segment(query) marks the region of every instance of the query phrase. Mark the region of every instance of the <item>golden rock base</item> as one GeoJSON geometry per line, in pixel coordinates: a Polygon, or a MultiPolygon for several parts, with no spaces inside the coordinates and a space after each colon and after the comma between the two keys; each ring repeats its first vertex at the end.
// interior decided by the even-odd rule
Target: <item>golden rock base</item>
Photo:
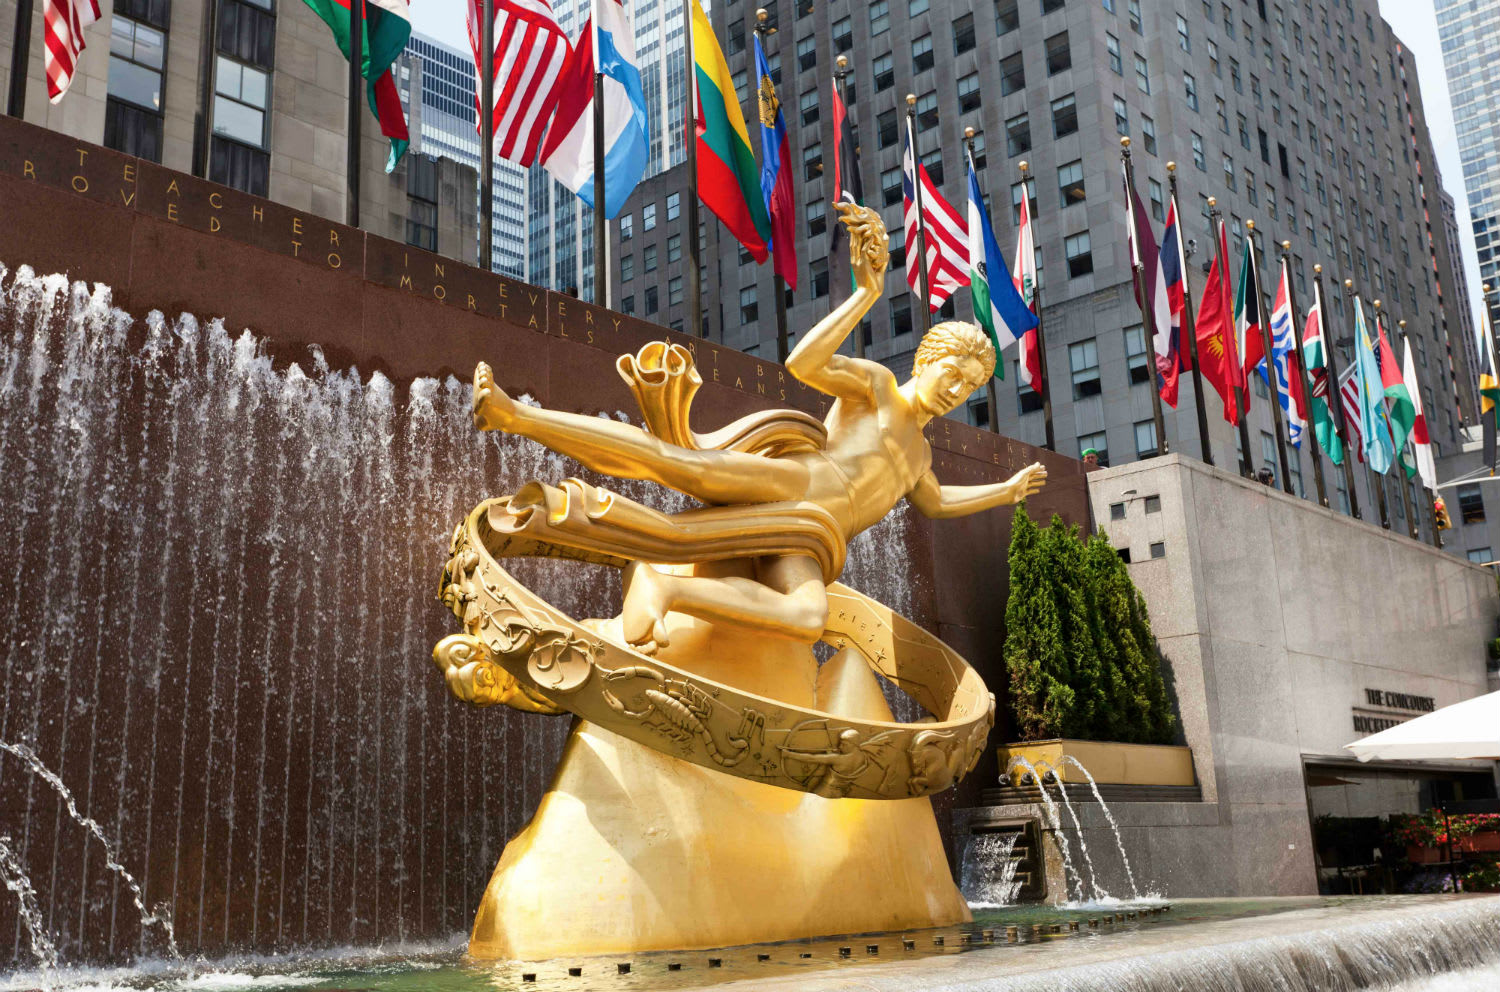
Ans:
{"type": "MultiPolygon", "coordinates": [[[[572,729],[558,771],[533,820],[506,846],[475,917],[469,951],[477,959],[539,960],[574,955],[714,947],[806,937],[947,925],[970,919],[969,911],[951,876],[929,800],[830,799],[751,782],[690,765],[580,721],[572,729]]],[[[815,697],[822,708],[853,718],[892,720],[876,679],[860,657],[845,651],[814,672],[811,656],[787,664],[787,654],[806,649],[775,639],[725,644],[723,634],[700,630],[674,633],[672,648],[710,659],[736,658],[740,680],[815,697]]]]}

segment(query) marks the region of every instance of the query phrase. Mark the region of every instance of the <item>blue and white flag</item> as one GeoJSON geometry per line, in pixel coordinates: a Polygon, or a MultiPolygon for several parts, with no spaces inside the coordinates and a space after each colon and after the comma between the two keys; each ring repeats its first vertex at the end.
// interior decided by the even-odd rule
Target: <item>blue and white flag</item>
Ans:
{"type": "Polygon", "coordinates": [[[968,160],[968,183],[969,195],[967,228],[970,284],[975,317],[988,334],[996,350],[996,375],[1004,379],[1003,350],[1013,344],[1027,331],[1038,326],[1037,318],[1020,296],[1011,273],[1002,256],[981,194],[973,161],[971,156],[968,160]]]}
{"type": "Polygon", "coordinates": [[[594,163],[593,96],[595,70],[604,75],[605,213],[610,218],[617,216],[646,171],[649,154],[646,107],[640,71],[636,61],[633,29],[621,0],[596,0],[597,31],[592,17],[580,35],[558,81],[559,95],[556,111],[542,150],[542,164],[556,180],[575,192],[588,206],[593,206],[594,163]]]}
{"type": "MultiPolygon", "coordinates": [[[[1306,414],[1290,298],[1289,274],[1284,260],[1271,318],[1272,344],[1272,360],[1275,370],[1275,392],[1285,420],[1289,443],[1298,449],[1306,426],[1306,414]]],[[[1257,368],[1262,378],[1267,380],[1267,363],[1263,360],[1257,368]]]]}
{"type": "Polygon", "coordinates": [[[1366,463],[1378,474],[1386,474],[1394,463],[1395,451],[1389,424],[1380,369],[1364,317],[1360,300],[1355,297],[1355,336],[1357,396],[1363,430],[1363,449],[1366,463]]]}

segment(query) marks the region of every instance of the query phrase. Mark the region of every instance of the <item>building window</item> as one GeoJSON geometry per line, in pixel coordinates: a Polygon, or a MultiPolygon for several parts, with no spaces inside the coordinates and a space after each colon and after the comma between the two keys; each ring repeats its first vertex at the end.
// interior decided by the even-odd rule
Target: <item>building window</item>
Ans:
{"type": "Polygon", "coordinates": [[[108,147],[149,161],[160,162],[161,152],[163,120],[160,114],[115,98],[111,95],[107,100],[104,137],[104,144],[108,147]]]}
{"type": "Polygon", "coordinates": [[[1018,5],[1018,0],[996,0],[995,5],[997,32],[997,36],[1003,36],[1018,29],[1020,23],[1018,5]]]}
{"type": "Polygon", "coordinates": [[[411,155],[406,160],[406,173],[408,201],[408,215],[406,225],[406,240],[408,244],[433,252],[437,252],[438,195],[437,160],[424,155],[411,155]]]}
{"type": "Polygon", "coordinates": [[[1141,134],[1143,146],[1146,152],[1153,155],[1157,154],[1157,137],[1153,119],[1145,115],[1141,114],[1141,134]]]}
{"type": "Polygon", "coordinates": [[[955,54],[962,54],[973,50],[976,45],[974,22],[972,13],[966,13],[952,22],[955,54]]]}
{"type": "Polygon", "coordinates": [[[1071,69],[1071,57],[1068,32],[1064,31],[1045,39],[1046,65],[1049,76],[1071,69]]]}
{"type": "Polygon", "coordinates": [[[108,97],[160,114],[161,110],[165,40],[163,32],[115,13],[111,26],[108,97]]]}
{"type": "Polygon", "coordinates": [[[1206,161],[1202,137],[1196,132],[1191,132],[1191,143],[1194,165],[1201,171],[1206,171],[1206,161]]]}
{"type": "Polygon", "coordinates": [[[943,162],[941,149],[935,148],[921,156],[921,163],[935,185],[941,187],[943,180],[943,162]]]}
{"type": "MultiPolygon", "coordinates": [[[[1190,73],[1184,72],[1183,76],[1185,97],[1189,108],[1196,112],[1199,110],[1199,104],[1195,79],[1190,73]]],[[[1222,124],[1222,128],[1227,134],[1227,121],[1222,124]]]]}
{"type": "Polygon", "coordinates": [[[1146,383],[1151,378],[1143,327],[1140,323],[1124,328],[1125,349],[1129,381],[1132,385],[1146,383]]]}
{"type": "Polygon", "coordinates": [[[1090,247],[1090,234],[1087,231],[1065,238],[1065,251],[1070,279],[1089,274],[1093,271],[1093,265],[1090,247]]]}
{"type": "Polygon", "coordinates": [[[745,324],[753,324],[758,318],[757,286],[750,286],[741,289],[739,296],[741,322],[745,324]]]}
{"type": "Polygon", "coordinates": [[[1148,196],[1153,217],[1156,221],[1164,223],[1165,215],[1164,189],[1159,181],[1147,178],[1148,196]]]}
{"type": "MultiPolygon", "coordinates": [[[[270,12],[271,3],[260,0],[221,0],[219,14],[218,50],[239,60],[269,70],[274,64],[275,18],[270,12]]],[[[133,6],[145,6],[139,1],[133,6]]]]}
{"type": "Polygon", "coordinates": [[[851,20],[847,16],[832,24],[832,36],[837,53],[846,53],[852,49],[853,45],[851,20]]]}
{"type": "Polygon", "coordinates": [[[681,194],[674,192],[667,195],[665,203],[666,207],[666,221],[673,221],[678,219],[680,215],[681,194]]]}
{"type": "Polygon", "coordinates": [[[1069,359],[1074,400],[1100,395],[1101,387],[1096,339],[1091,338],[1069,345],[1069,359]]]}
{"type": "Polygon", "coordinates": [[[987,163],[986,143],[985,134],[982,132],[976,132],[971,144],[972,150],[972,159],[976,168],[983,169],[987,163]]]}
{"type": "Polygon", "coordinates": [[[1037,213],[1037,199],[1035,179],[1030,178],[1011,185],[1012,203],[1012,224],[1019,223],[1023,189],[1028,202],[1028,214],[1034,218],[1037,213]]]}
{"type": "Polygon", "coordinates": [[[899,139],[898,111],[891,109],[880,113],[877,117],[877,138],[879,147],[884,148],[896,144],[899,139]]]}
{"type": "Polygon", "coordinates": [[[1055,137],[1059,138],[1078,132],[1078,120],[1075,95],[1069,94],[1051,102],[1051,110],[1055,137]]]}
{"type": "MultiPolygon", "coordinates": [[[[1268,432],[1261,431],[1261,443],[1263,467],[1269,470],[1275,483],[1279,485],[1281,480],[1277,476],[1277,449],[1274,435],[1268,432]]],[[[1258,376],[1254,378],[1258,382],[1262,381],[1258,376]]]]}
{"type": "Polygon", "coordinates": [[[628,315],[633,315],[635,311],[635,299],[633,294],[622,296],[621,305],[621,313],[628,315]]]}
{"type": "Polygon", "coordinates": [[[1149,546],[1149,554],[1151,559],[1165,558],[1165,542],[1152,542],[1149,546]]]}
{"type": "Polygon", "coordinates": [[[970,73],[957,80],[957,89],[960,111],[967,112],[978,109],[981,105],[980,86],[978,73],[970,73]]]}
{"type": "Polygon", "coordinates": [[[620,263],[620,279],[622,283],[633,280],[635,272],[635,259],[633,254],[627,254],[621,256],[620,263]]]}
{"type": "Polygon", "coordinates": [[[674,305],[681,304],[683,300],[683,279],[680,275],[669,278],[668,287],[668,301],[669,305],[674,305]]]}
{"type": "Polygon", "coordinates": [[[1115,96],[1113,102],[1116,130],[1118,135],[1127,136],[1130,134],[1127,105],[1122,98],[1115,96]]]}
{"type": "Polygon", "coordinates": [[[875,90],[880,93],[894,85],[893,57],[889,52],[874,59],[872,66],[875,90]]]}
{"type": "Polygon", "coordinates": [[[1111,503],[1109,507],[1111,520],[1124,520],[1126,517],[1126,504],[1123,502],[1111,503]]]}
{"type": "Polygon", "coordinates": [[[827,258],[820,258],[812,261],[809,266],[811,287],[811,297],[816,300],[827,296],[829,291],[829,268],[827,258]]]}
{"type": "Polygon", "coordinates": [[[1025,112],[1009,119],[1005,123],[1007,142],[1007,156],[1014,157],[1030,152],[1032,144],[1029,128],[1029,118],[1025,112]]]}
{"type": "Polygon", "coordinates": [[[245,192],[264,197],[268,192],[270,155],[262,149],[249,146],[215,134],[212,140],[209,175],[210,180],[245,192]]]}
{"type": "Polygon", "coordinates": [[[890,22],[889,9],[889,0],[878,0],[869,7],[870,25],[870,35],[874,37],[888,30],[890,22]]]}
{"type": "Polygon", "coordinates": [[[1149,61],[1144,57],[1137,54],[1133,57],[1138,90],[1144,94],[1150,94],[1149,71],[1149,61]]]}
{"type": "Polygon", "coordinates": [[[654,286],[646,288],[644,296],[645,302],[645,315],[650,316],[654,315],[658,312],[659,306],[659,292],[657,287],[654,286]]]}
{"type": "Polygon", "coordinates": [[[658,267],[658,249],[656,245],[648,245],[643,250],[643,272],[648,273],[656,271],[658,267]]]}
{"type": "Polygon", "coordinates": [[[1464,524],[1483,522],[1486,518],[1481,488],[1477,483],[1458,487],[1457,495],[1461,519],[1464,524]]]}
{"type": "Polygon", "coordinates": [[[682,259],[681,240],[681,234],[674,234],[668,237],[666,244],[667,248],[667,259],[668,263],[678,262],[682,259]]]}
{"type": "MultiPolygon", "coordinates": [[[[921,95],[916,102],[915,107],[918,122],[925,128],[933,128],[937,126],[938,120],[938,105],[935,91],[921,95]]],[[[941,185],[942,180],[935,176],[934,181],[941,185]]]]}
{"type": "Polygon", "coordinates": [[[1045,15],[1052,12],[1063,9],[1065,5],[1065,0],[1041,0],[1041,13],[1045,15]]]}
{"type": "Polygon", "coordinates": [[[265,113],[268,103],[268,74],[258,69],[232,60],[221,55],[218,59],[215,84],[216,93],[213,127],[214,133],[259,148],[265,146],[265,113]]]}
{"type": "Polygon", "coordinates": [[[1493,554],[1491,548],[1487,547],[1471,549],[1466,552],[1468,561],[1479,564],[1487,564],[1493,560],[1493,554]]]}
{"type": "Polygon", "coordinates": [[[1156,514],[1161,512],[1161,498],[1159,494],[1156,495],[1148,495],[1144,500],[1144,514],[1156,514]]]}
{"type": "Polygon", "coordinates": [[[891,333],[892,337],[910,333],[913,329],[911,305],[911,297],[909,293],[904,293],[891,299],[889,305],[890,311],[891,333]]]}
{"type": "Polygon", "coordinates": [[[643,232],[648,232],[655,229],[656,225],[656,218],[657,210],[656,205],[654,203],[644,205],[642,209],[643,228],[643,232]]]}
{"type": "Polygon", "coordinates": [[[932,38],[929,33],[914,40],[911,46],[913,71],[914,75],[932,69],[934,65],[934,58],[932,38]]]}
{"type": "Polygon", "coordinates": [[[1112,34],[1106,33],[1106,45],[1110,69],[1117,75],[1123,75],[1123,68],[1122,55],[1118,38],[1112,34]]]}
{"type": "Polygon", "coordinates": [[[1022,54],[1017,52],[1001,60],[1000,66],[1001,74],[1002,95],[1009,95],[1025,90],[1025,78],[1022,54]]]}
{"type": "Polygon", "coordinates": [[[1179,48],[1186,53],[1191,51],[1190,39],[1188,25],[1186,20],[1180,13],[1176,17],[1176,27],[1177,31],[1179,48]]]}
{"type": "Polygon", "coordinates": [[[881,174],[882,200],[883,206],[890,206],[903,202],[903,180],[901,168],[884,170],[881,174]]]}
{"type": "Polygon", "coordinates": [[[630,241],[633,236],[633,214],[628,213],[621,216],[619,220],[619,228],[620,240],[623,242],[630,241]]]}
{"type": "Polygon", "coordinates": [[[1100,467],[1107,467],[1109,463],[1106,433],[1102,432],[1092,433],[1093,434],[1079,435],[1078,440],[1079,457],[1081,458],[1084,451],[1092,449],[1096,452],[1100,467]]]}
{"type": "Polygon", "coordinates": [[[811,35],[797,40],[796,51],[799,71],[806,71],[815,67],[817,60],[817,42],[815,37],[811,35]]]}
{"type": "Polygon", "coordinates": [[[821,199],[805,203],[805,217],[807,224],[809,238],[815,237],[824,234],[827,228],[826,217],[826,203],[821,199]]]}
{"type": "Polygon", "coordinates": [[[1128,15],[1128,19],[1131,29],[1138,34],[1143,34],[1143,30],[1140,0],[1128,0],[1127,9],[1128,15]]]}
{"type": "Polygon", "coordinates": [[[1156,456],[1158,453],[1155,426],[1154,420],[1150,419],[1134,423],[1134,432],[1137,458],[1142,459],[1156,456]]]}
{"type": "Polygon", "coordinates": [[[1058,182],[1061,200],[1061,207],[1065,208],[1079,202],[1083,202],[1086,198],[1083,170],[1081,160],[1076,160],[1061,167],[1058,172],[1058,182]]]}

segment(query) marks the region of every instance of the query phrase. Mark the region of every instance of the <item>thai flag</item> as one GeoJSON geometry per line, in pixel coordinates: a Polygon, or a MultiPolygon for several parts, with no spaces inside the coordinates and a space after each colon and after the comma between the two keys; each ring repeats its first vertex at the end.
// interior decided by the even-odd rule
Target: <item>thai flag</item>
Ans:
{"type": "Polygon", "coordinates": [[[559,99],[542,151],[542,164],[556,180],[571,189],[587,204],[593,207],[594,152],[593,113],[594,71],[604,75],[605,213],[610,218],[617,216],[647,169],[649,151],[646,108],[641,75],[636,60],[633,28],[620,0],[596,0],[597,31],[593,17],[586,23],[558,80],[559,99]]]}
{"type": "Polygon", "coordinates": [[[1175,198],[1170,199],[1159,255],[1157,303],[1158,321],[1163,308],[1169,316],[1158,329],[1155,348],[1158,372],[1158,383],[1163,401],[1175,409],[1178,395],[1179,376],[1182,370],[1189,367],[1188,354],[1182,347],[1182,336],[1186,311],[1185,266],[1175,198]]]}

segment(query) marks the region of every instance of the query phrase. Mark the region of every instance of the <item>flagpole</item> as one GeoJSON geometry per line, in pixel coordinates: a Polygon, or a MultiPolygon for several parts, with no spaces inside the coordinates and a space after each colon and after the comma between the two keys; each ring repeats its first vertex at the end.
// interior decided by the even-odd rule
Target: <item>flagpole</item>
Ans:
{"type": "MultiPolygon", "coordinates": [[[[789,353],[789,342],[785,296],[786,290],[784,277],[775,270],[775,261],[773,255],[773,283],[775,298],[775,311],[777,331],[777,350],[778,362],[785,362],[789,353]]],[[[755,13],[757,21],[754,31],[763,51],[765,47],[764,39],[777,29],[767,27],[769,11],[763,7],[757,9],[755,13]]],[[[856,328],[856,339],[863,338],[862,330],[856,328]]],[[[762,157],[764,157],[764,142],[761,141],[762,157]]],[[[770,204],[766,203],[768,218],[770,213],[770,204]]],[[[766,125],[762,118],[762,129],[766,125]]]]}
{"type": "MultiPolygon", "coordinates": [[[[1054,428],[1052,415],[1051,386],[1047,363],[1047,351],[1044,330],[1041,269],[1038,268],[1033,293],[1034,314],[1037,320],[1037,351],[1044,419],[1045,449],[1056,451],[1054,428]]],[[[1017,163],[1022,177],[1022,197],[1027,203],[1029,213],[1029,164],[1025,159],[1017,163]]],[[[1033,213],[1029,218],[1033,228],[1033,246],[1035,242],[1034,232],[1037,218],[1033,213]]],[[[1020,260],[1016,260],[1015,265],[1020,267],[1020,260]]],[[[1034,264],[1034,260],[1028,260],[1029,264],[1034,264]]]]}
{"type": "Polygon", "coordinates": [[[1164,431],[1164,420],[1156,365],[1154,309],[1147,304],[1147,288],[1145,284],[1144,263],[1140,256],[1140,237],[1135,228],[1134,199],[1134,178],[1130,147],[1131,138],[1123,135],[1119,140],[1125,176],[1127,223],[1132,235],[1132,275],[1149,363],[1148,378],[1153,410],[1153,425],[1157,441],[1157,455],[1169,453],[1164,431]]]}
{"type": "Polygon", "coordinates": [[[684,122],[686,163],[689,188],[685,212],[686,236],[687,317],[683,325],[693,336],[706,337],[706,328],[702,320],[701,289],[699,251],[699,210],[696,141],[696,125],[698,104],[695,55],[693,41],[693,6],[696,0],[682,0],[684,15],[684,59],[687,78],[687,117],[684,122]]]}
{"type": "MultiPolygon", "coordinates": [[[[846,80],[849,73],[849,61],[846,55],[841,54],[836,57],[834,79],[839,101],[843,106],[846,121],[851,111],[847,98],[847,87],[846,80]]],[[[865,358],[864,330],[860,327],[855,329],[854,344],[856,357],[865,358]]],[[[839,218],[835,216],[830,222],[832,246],[836,249],[838,232],[840,225],[839,218]]],[[[836,153],[842,163],[842,132],[834,135],[836,153]]],[[[834,295],[830,288],[829,299],[829,313],[835,309],[834,295]]],[[[843,164],[845,168],[853,168],[857,172],[859,166],[857,159],[852,162],[843,164]]],[[[843,189],[835,189],[834,194],[835,203],[843,195],[843,189]]],[[[852,295],[854,284],[852,267],[849,274],[849,283],[852,295]]],[[[854,132],[854,125],[850,126],[850,133],[854,132]]],[[[862,192],[862,178],[859,183],[862,192]]]]}
{"type": "MultiPolygon", "coordinates": [[[[998,433],[998,399],[994,372],[987,381],[987,396],[989,407],[988,427],[991,432],[998,433]]],[[[965,127],[965,143],[967,151],[967,163],[970,169],[976,171],[974,164],[974,139],[977,131],[972,127],[965,127]]],[[[997,348],[995,359],[997,369],[1002,368],[1000,364],[1004,359],[997,348]]],[[[977,322],[979,316],[976,312],[975,317],[977,322]]]]}
{"type": "Polygon", "coordinates": [[[14,30],[7,113],[14,118],[23,119],[28,77],[30,43],[34,18],[32,0],[18,0],[14,30]]]}
{"type": "Polygon", "coordinates": [[[349,7],[349,62],[346,149],[346,224],[351,227],[360,227],[360,198],[361,128],[360,105],[363,95],[363,0],[351,0],[349,7]]]}
{"type": "MultiPolygon", "coordinates": [[[[1240,464],[1242,475],[1249,477],[1254,476],[1244,387],[1236,384],[1234,389],[1237,406],[1238,431],[1241,450],[1240,464]]],[[[1209,197],[1207,201],[1210,211],[1210,220],[1216,258],[1221,280],[1228,282],[1228,263],[1223,253],[1223,240],[1220,234],[1222,215],[1218,209],[1216,197],[1209,197]]],[[[1232,331],[1234,324],[1231,301],[1228,293],[1221,293],[1227,325],[1232,331]]],[[[1237,346],[1233,358],[1236,367],[1241,370],[1234,375],[1237,379],[1242,375],[1242,359],[1237,346]]],[[[1231,341],[1238,336],[1230,333],[1231,341]]]]}
{"type": "Polygon", "coordinates": [[[194,121],[194,138],[191,170],[194,177],[207,178],[211,154],[212,110],[215,88],[215,48],[218,31],[218,0],[204,0],[203,31],[200,50],[199,85],[198,103],[194,121]]]}
{"type": "MultiPolygon", "coordinates": [[[[1402,499],[1402,507],[1406,522],[1409,537],[1418,536],[1412,533],[1413,517],[1413,508],[1406,477],[1402,451],[1394,451],[1396,476],[1402,499]]],[[[1385,331],[1381,309],[1381,301],[1376,299],[1373,303],[1376,315],[1377,333],[1383,336],[1385,331]]],[[[1382,403],[1389,405],[1389,398],[1382,397],[1382,403]]],[[[1403,450],[1410,441],[1409,436],[1403,446],[1403,450]]]]}
{"type": "Polygon", "coordinates": [[[1290,241],[1285,239],[1281,244],[1281,255],[1282,276],[1287,287],[1288,303],[1292,325],[1291,332],[1299,379],[1306,404],[1307,415],[1302,437],[1303,443],[1307,445],[1313,464],[1315,484],[1320,504],[1325,507],[1329,506],[1319,450],[1312,418],[1312,395],[1310,381],[1307,371],[1302,336],[1298,329],[1299,320],[1295,299],[1294,288],[1289,269],[1290,241]],[[1310,434],[1314,436],[1310,444],[1307,440],[1310,434]]]}
{"type": "Polygon", "coordinates": [[[599,69],[601,62],[599,43],[599,17],[598,5],[595,1],[591,6],[591,43],[594,55],[593,94],[593,152],[594,160],[593,193],[594,202],[593,217],[594,304],[604,307],[609,307],[608,266],[606,255],[607,235],[605,161],[604,75],[599,69]]]}
{"type": "Polygon", "coordinates": [[[479,68],[480,83],[479,114],[480,136],[480,217],[478,263],[481,269],[488,271],[492,268],[493,197],[493,106],[494,40],[493,36],[494,18],[493,0],[481,0],[481,33],[480,52],[485,64],[479,68]]]}
{"type": "MultiPolygon", "coordinates": [[[[1432,542],[1433,546],[1442,549],[1441,532],[1438,527],[1436,507],[1436,492],[1428,487],[1424,478],[1422,488],[1427,498],[1428,508],[1430,514],[1432,542]]],[[[1404,347],[1403,356],[1409,349],[1409,341],[1406,337],[1406,321],[1402,320],[1398,323],[1402,331],[1404,347]]],[[[1418,395],[1414,399],[1419,403],[1421,402],[1420,387],[1415,381],[1415,374],[1413,385],[1418,391],[1418,395]]],[[[1416,458],[1417,443],[1412,439],[1413,454],[1416,458]]],[[[1416,370],[1413,364],[1412,368],[1414,375],[1416,370]]],[[[1425,419],[1426,410],[1424,406],[1423,413],[1425,419]]],[[[1419,528],[1416,537],[1420,539],[1419,528]]],[[[1430,443],[1430,428],[1429,430],[1429,445],[1430,443]]],[[[1405,371],[1403,365],[1403,377],[1405,371]]]]}
{"type": "MultiPolygon", "coordinates": [[[[1420,527],[1420,517],[1411,515],[1411,510],[1415,505],[1415,501],[1408,505],[1411,536],[1416,540],[1421,540],[1420,527]]],[[[1418,476],[1420,479],[1420,468],[1417,458],[1417,443],[1415,439],[1415,424],[1413,424],[1413,433],[1407,437],[1407,446],[1411,452],[1414,466],[1418,468],[1418,476]]],[[[1406,321],[1403,319],[1398,321],[1403,347],[1403,357],[1407,346],[1406,321]]],[[[1421,397],[1419,393],[1413,399],[1416,404],[1421,404],[1421,397]]],[[[1409,486],[1410,477],[1403,481],[1409,486]]],[[[1422,413],[1425,419],[1426,410],[1424,406],[1422,413]]],[[[1409,495],[1409,488],[1402,491],[1409,495]]],[[[1424,483],[1422,488],[1425,493],[1427,491],[1424,483]]],[[[1436,531],[1435,518],[1434,519],[1434,532],[1436,531]]],[[[1403,366],[1403,381],[1405,370],[1403,366]]],[[[1421,510],[1416,510],[1418,515],[1421,510]]]]}
{"type": "Polygon", "coordinates": [[[1185,322],[1184,333],[1188,340],[1191,362],[1191,375],[1193,386],[1202,460],[1209,466],[1213,466],[1208,424],[1198,352],[1195,314],[1189,268],[1185,263],[1188,256],[1186,248],[1181,242],[1181,215],[1178,207],[1176,165],[1175,161],[1170,161],[1165,165],[1168,172],[1170,197],[1178,223],[1179,246],[1184,261],[1182,274],[1185,303],[1185,322]]]}
{"type": "Polygon", "coordinates": [[[1319,307],[1320,336],[1323,344],[1329,385],[1327,400],[1334,423],[1336,433],[1345,448],[1342,467],[1351,514],[1356,520],[1361,518],[1354,482],[1352,463],[1354,453],[1345,421],[1335,345],[1329,332],[1323,307],[1324,297],[1321,276],[1322,264],[1314,264],[1315,292],[1319,307]]]}
{"type": "MultiPolygon", "coordinates": [[[[922,165],[916,139],[916,113],[914,109],[917,97],[913,94],[906,94],[907,112],[908,142],[913,160],[912,175],[917,212],[917,223],[919,266],[919,292],[918,307],[922,316],[922,327],[924,334],[931,329],[930,288],[927,259],[925,225],[925,211],[922,199],[922,165]]],[[[907,251],[912,249],[908,244],[907,251]]]]}
{"type": "Polygon", "coordinates": [[[1255,247],[1255,222],[1247,219],[1246,224],[1251,255],[1251,267],[1257,290],[1257,303],[1264,353],[1263,358],[1266,368],[1266,375],[1283,490],[1290,495],[1296,495],[1292,486],[1286,442],[1285,426],[1281,410],[1274,360],[1274,349],[1270,329],[1270,313],[1266,301],[1265,288],[1259,272],[1259,253],[1255,247]]]}
{"type": "MultiPolygon", "coordinates": [[[[1367,458],[1364,463],[1367,486],[1375,496],[1382,526],[1386,530],[1390,529],[1388,507],[1383,485],[1376,486],[1375,477],[1367,458]]],[[[1346,295],[1352,302],[1356,297],[1352,279],[1346,278],[1344,282],[1346,295]]],[[[1361,377],[1359,382],[1361,410],[1364,410],[1365,397],[1363,392],[1366,385],[1361,377]]],[[[1358,369],[1358,351],[1360,344],[1359,339],[1353,339],[1355,352],[1356,376],[1360,377],[1358,369]]],[[[1375,424],[1365,424],[1361,433],[1366,439],[1370,436],[1369,432],[1375,429],[1375,424]]],[[[1351,312],[1355,309],[1351,303],[1351,312]]]]}

